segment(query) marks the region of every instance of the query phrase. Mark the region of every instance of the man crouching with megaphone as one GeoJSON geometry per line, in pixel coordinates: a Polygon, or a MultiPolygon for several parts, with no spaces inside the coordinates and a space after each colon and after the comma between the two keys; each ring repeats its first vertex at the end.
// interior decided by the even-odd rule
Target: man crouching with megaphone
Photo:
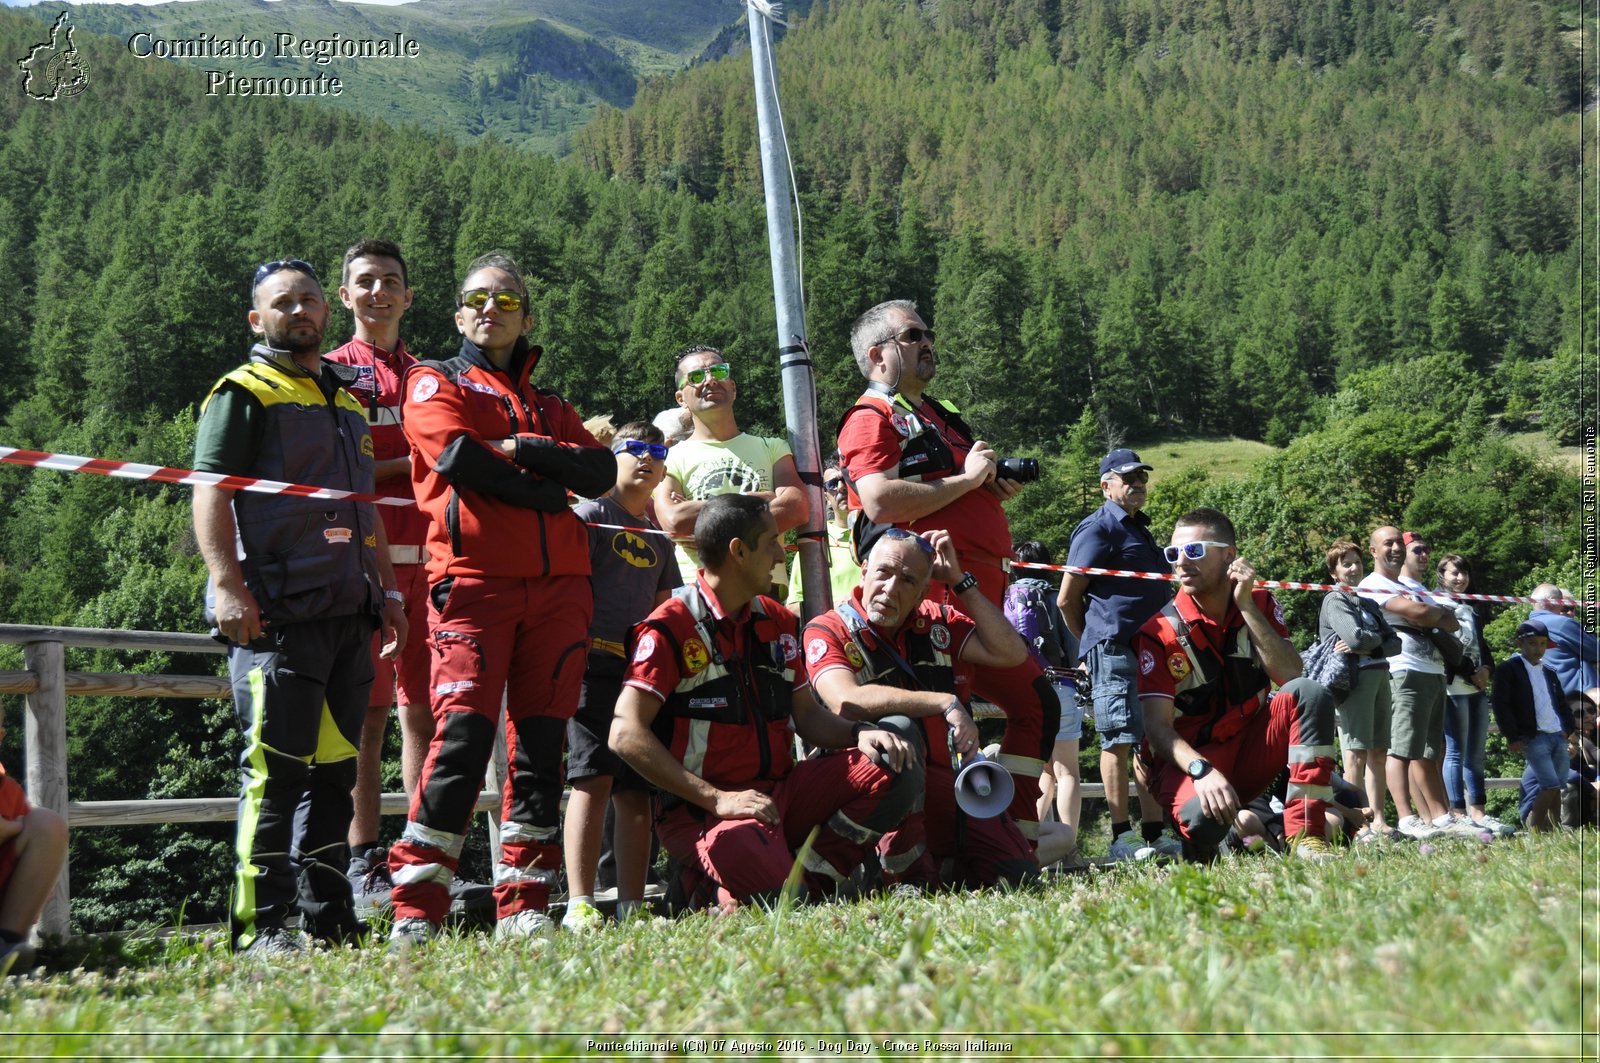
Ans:
{"type": "Polygon", "coordinates": [[[1003,769],[989,772],[987,762],[974,769],[969,763],[977,756],[978,732],[970,715],[955,694],[955,664],[1009,669],[1027,659],[1027,648],[1000,610],[977,590],[975,579],[963,572],[949,534],[941,529],[922,536],[891,526],[870,547],[861,583],[849,599],[807,624],[803,638],[811,686],[818,700],[846,719],[890,723],[886,717],[910,717],[914,727],[908,737],[925,750],[925,800],[878,843],[886,884],[907,883],[915,886],[1017,884],[1038,880],[1040,864],[997,790],[1010,781],[1003,769]],[[931,578],[951,586],[966,613],[922,597],[931,578]],[[966,811],[958,806],[952,752],[968,765],[966,811]]]}

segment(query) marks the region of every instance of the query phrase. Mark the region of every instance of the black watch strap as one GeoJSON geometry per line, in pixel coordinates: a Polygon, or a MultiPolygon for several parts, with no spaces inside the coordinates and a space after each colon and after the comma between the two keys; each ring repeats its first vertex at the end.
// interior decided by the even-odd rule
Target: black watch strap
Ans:
{"type": "Polygon", "coordinates": [[[952,592],[958,595],[974,588],[978,585],[978,580],[976,576],[969,571],[964,571],[961,580],[952,586],[952,592]]]}

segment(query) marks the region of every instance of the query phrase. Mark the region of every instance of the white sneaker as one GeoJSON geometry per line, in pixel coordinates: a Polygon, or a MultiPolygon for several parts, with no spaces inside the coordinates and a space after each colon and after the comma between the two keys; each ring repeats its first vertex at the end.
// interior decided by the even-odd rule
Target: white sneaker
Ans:
{"type": "Polygon", "coordinates": [[[498,919],[494,936],[498,939],[523,938],[534,938],[553,939],[557,933],[557,926],[544,911],[526,909],[498,919]]]}
{"type": "Polygon", "coordinates": [[[1401,818],[1397,824],[1397,828],[1402,834],[1419,841],[1433,839],[1441,833],[1438,829],[1424,822],[1417,815],[1409,815],[1401,818]]]}
{"type": "Polygon", "coordinates": [[[1482,831],[1477,827],[1467,817],[1450,814],[1446,814],[1433,821],[1431,826],[1443,833],[1456,836],[1479,838],[1482,831]]]}
{"type": "Polygon", "coordinates": [[[1508,836],[1516,833],[1515,825],[1505,823],[1492,816],[1486,814],[1479,818],[1472,820],[1473,825],[1480,830],[1489,831],[1497,835],[1508,836]]]}
{"type": "Polygon", "coordinates": [[[1156,848],[1145,841],[1138,830],[1129,829],[1116,837],[1110,847],[1108,855],[1113,862],[1133,861],[1140,862],[1148,861],[1159,855],[1156,848]]]}
{"type": "Polygon", "coordinates": [[[387,950],[392,955],[402,954],[424,948],[440,934],[440,927],[427,919],[418,917],[409,917],[396,920],[391,929],[387,950]]]}
{"type": "Polygon", "coordinates": [[[581,900],[568,903],[561,925],[562,929],[573,933],[582,934],[601,929],[605,923],[605,915],[590,902],[581,900]]]}

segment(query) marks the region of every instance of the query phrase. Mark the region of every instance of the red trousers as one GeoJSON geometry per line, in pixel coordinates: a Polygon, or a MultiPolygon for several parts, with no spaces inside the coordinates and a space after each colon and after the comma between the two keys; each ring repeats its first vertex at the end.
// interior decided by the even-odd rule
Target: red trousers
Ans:
{"type": "Polygon", "coordinates": [[[908,815],[902,825],[884,836],[879,848],[887,879],[929,886],[952,885],[974,887],[1006,882],[1014,885],[1037,878],[1039,869],[1032,846],[1008,812],[981,820],[964,815],[957,806],[954,789],[955,773],[944,748],[931,752],[926,768],[925,808],[908,815]]]}
{"type": "Polygon", "coordinates": [[[779,781],[754,783],[748,788],[764,790],[776,803],[781,823],[775,826],[752,819],[722,819],[691,805],[679,805],[660,815],[656,827],[662,844],[674,859],[691,867],[715,883],[718,902],[727,907],[781,891],[793,867],[796,855],[813,829],[821,827],[804,867],[806,886],[817,892],[828,893],[872,853],[885,831],[900,823],[924,782],[922,772],[914,767],[896,775],[877,766],[865,754],[853,749],[797,763],[789,775],[779,781]]]}
{"type": "Polygon", "coordinates": [[[449,909],[448,885],[457,868],[465,832],[494,747],[494,734],[504,698],[508,770],[503,792],[500,833],[502,855],[494,889],[501,918],[525,909],[545,910],[561,864],[559,837],[564,727],[575,711],[585,666],[592,597],[588,577],[496,578],[457,576],[436,583],[430,595],[429,642],[432,652],[432,708],[436,727],[403,835],[390,851],[395,916],[441,920],[449,909]]]}
{"type": "MultiPolygon", "coordinates": [[[[1302,833],[1325,837],[1328,805],[1332,800],[1331,776],[1333,768],[1335,715],[1333,699],[1323,687],[1304,679],[1295,679],[1273,695],[1267,705],[1245,722],[1244,728],[1224,741],[1196,745],[1196,751],[1228,779],[1236,791],[1241,806],[1265,792],[1288,765],[1289,784],[1284,813],[1284,832],[1287,839],[1302,833]]],[[[1200,813],[1192,778],[1172,764],[1161,764],[1151,789],[1181,834],[1206,850],[1215,846],[1233,824],[1219,824],[1200,813]]]]}

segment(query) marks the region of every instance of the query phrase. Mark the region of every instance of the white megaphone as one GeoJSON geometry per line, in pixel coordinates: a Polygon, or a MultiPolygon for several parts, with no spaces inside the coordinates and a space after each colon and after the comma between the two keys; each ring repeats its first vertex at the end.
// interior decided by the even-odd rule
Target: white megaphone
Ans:
{"type": "Polygon", "coordinates": [[[988,759],[980,752],[975,752],[965,759],[955,779],[955,796],[959,808],[970,817],[983,819],[995,817],[1010,807],[1014,793],[1014,785],[1009,772],[997,763],[988,759]]]}

